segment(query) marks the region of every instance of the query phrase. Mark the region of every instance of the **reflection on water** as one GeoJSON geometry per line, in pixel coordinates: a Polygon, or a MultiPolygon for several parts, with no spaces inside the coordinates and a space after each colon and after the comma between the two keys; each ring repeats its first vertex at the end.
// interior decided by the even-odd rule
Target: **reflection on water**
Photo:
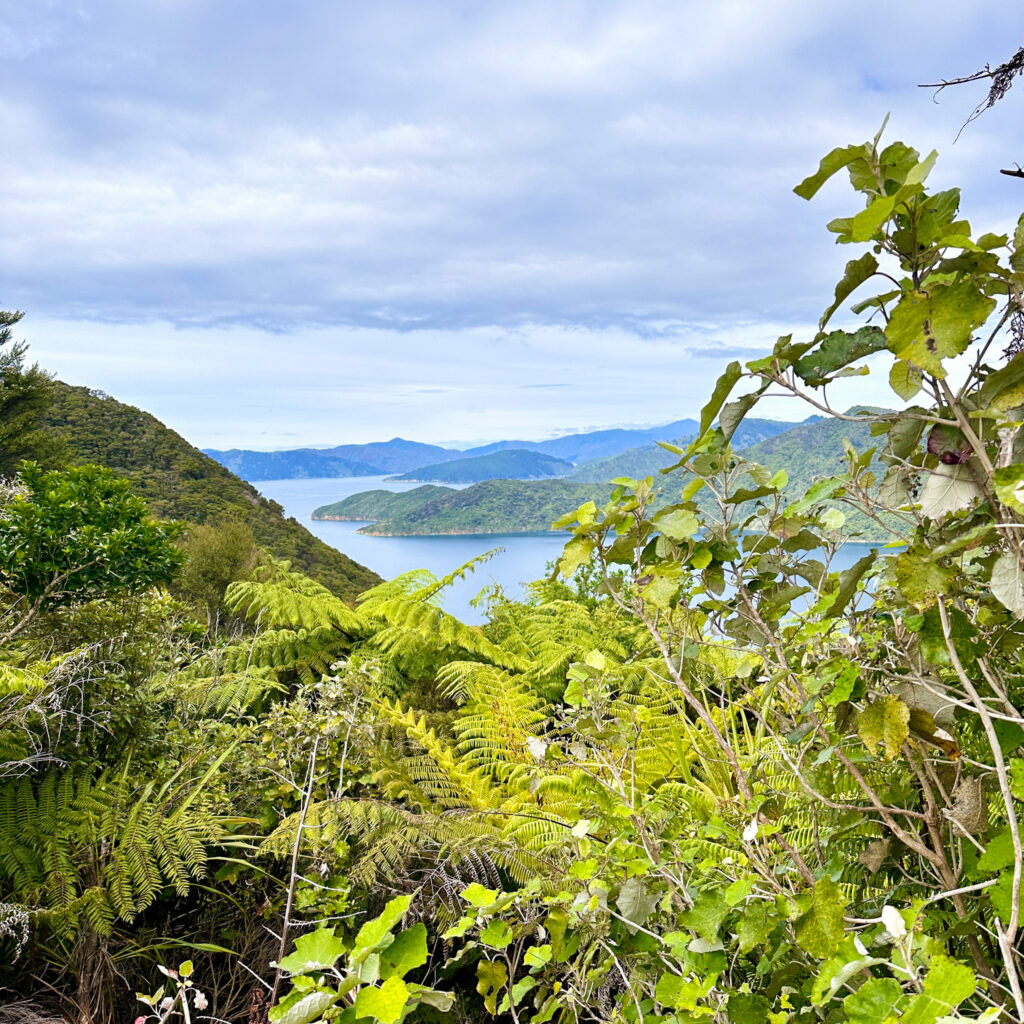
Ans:
{"type": "MultiPolygon", "coordinates": [[[[408,491],[422,484],[404,481],[386,481],[384,477],[358,477],[354,478],[321,478],[261,481],[254,484],[262,494],[280,503],[288,516],[292,516],[326,542],[387,580],[412,569],[427,569],[441,577],[473,558],[497,547],[505,549],[464,580],[453,585],[444,598],[444,608],[467,623],[481,623],[482,613],[469,603],[483,589],[497,583],[512,597],[522,596],[524,583],[542,577],[547,564],[559,557],[569,534],[531,534],[383,537],[370,537],[357,532],[362,523],[311,521],[312,510],[365,490],[408,491]]],[[[865,554],[871,545],[850,543],[840,549],[830,568],[845,569],[865,554]]]]}

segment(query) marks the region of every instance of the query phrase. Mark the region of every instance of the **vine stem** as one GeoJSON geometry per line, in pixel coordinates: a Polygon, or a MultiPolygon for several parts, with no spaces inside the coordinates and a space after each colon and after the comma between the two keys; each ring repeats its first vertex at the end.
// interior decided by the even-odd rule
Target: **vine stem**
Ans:
{"type": "Polygon", "coordinates": [[[310,758],[309,765],[298,826],[293,847],[288,888],[285,908],[274,980],[269,1001],[271,1008],[275,1003],[282,976],[280,962],[286,955],[287,942],[291,921],[291,914],[298,875],[298,861],[303,829],[312,795],[316,761],[320,737],[316,736],[310,758]]]}
{"type": "Polygon", "coordinates": [[[1024,999],[1013,947],[1020,919],[1020,886],[1022,874],[1022,851],[1020,832],[1002,750],[988,709],[965,670],[953,643],[948,614],[943,599],[939,596],[937,604],[944,639],[955,673],[971,699],[979,716],[993,755],[997,777],[1007,816],[1014,853],[1014,864],[1010,921],[1005,929],[997,922],[997,939],[1019,1019],[1024,1021],[1024,999]]]}

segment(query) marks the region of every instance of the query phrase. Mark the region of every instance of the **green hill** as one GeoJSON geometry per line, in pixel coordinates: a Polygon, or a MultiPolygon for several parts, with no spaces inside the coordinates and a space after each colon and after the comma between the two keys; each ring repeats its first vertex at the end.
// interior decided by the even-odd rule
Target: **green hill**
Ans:
{"type": "Polygon", "coordinates": [[[429,485],[425,485],[405,492],[394,492],[380,489],[357,493],[341,501],[316,508],[310,517],[314,520],[341,521],[372,521],[403,515],[434,499],[438,499],[455,492],[450,488],[429,485]]]}
{"type": "MultiPolygon", "coordinates": [[[[359,532],[388,536],[536,532],[549,531],[553,521],[589,499],[603,505],[609,495],[608,477],[581,481],[575,473],[571,479],[538,481],[489,480],[461,490],[427,486],[399,494],[383,491],[363,492],[316,510],[314,518],[362,520],[372,523],[359,532]]],[[[867,424],[830,419],[808,421],[762,439],[743,448],[742,455],[773,470],[785,470],[790,479],[785,493],[795,500],[815,479],[840,473],[844,468],[843,439],[848,439],[860,452],[875,445],[867,424]]],[[[672,454],[654,445],[590,464],[592,473],[619,470],[617,474],[637,478],[650,475],[667,493],[663,500],[679,492],[674,478],[659,476],[658,470],[674,462],[672,454]]],[[[847,511],[849,528],[872,540],[882,536],[877,526],[861,514],[847,511]]],[[[745,437],[759,436],[758,421],[751,421],[745,437]]]]}
{"type": "Polygon", "coordinates": [[[247,523],[256,542],[318,580],[347,601],[380,581],[377,575],[315,537],[293,518],[284,518],[282,506],[259,495],[256,489],[192,446],[150,414],[98,392],[57,382],[47,424],[64,439],[69,460],[72,464],[95,463],[104,465],[130,480],[136,492],[146,500],[153,515],[205,524],[233,518],[247,523]]]}
{"type": "MultiPolygon", "coordinates": [[[[569,475],[569,479],[582,481],[605,482],[621,477],[637,479],[652,475],[656,476],[662,469],[678,461],[676,456],[656,444],[649,444],[632,448],[610,457],[592,460],[581,464],[569,475]]],[[[808,424],[810,420],[802,424],[753,418],[741,422],[733,438],[733,447],[739,450],[808,424]]],[[[693,439],[693,434],[674,439],[676,444],[684,444],[693,439]]]]}
{"type": "Polygon", "coordinates": [[[407,481],[429,481],[459,483],[473,483],[491,479],[532,480],[548,479],[564,476],[572,470],[573,464],[565,460],[538,452],[520,449],[508,449],[461,460],[422,467],[391,479],[407,481]]]}
{"type": "Polygon", "coordinates": [[[570,483],[562,480],[531,481],[489,480],[461,490],[426,486],[398,495],[381,491],[362,492],[337,503],[317,509],[313,518],[371,520],[372,524],[359,532],[383,536],[549,532],[553,522],[568,510],[588,500],[605,500],[607,488],[600,485],[570,483]]]}
{"type": "Polygon", "coordinates": [[[773,470],[784,469],[789,477],[786,493],[792,498],[798,497],[818,478],[835,475],[845,470],[845,462],[843,440],[847,440],[859,451],[880,446],[880,439],[871,436],[868,424],[828,418],[805,424],[742,449],[744,457],[764,465],[773,470]]]}

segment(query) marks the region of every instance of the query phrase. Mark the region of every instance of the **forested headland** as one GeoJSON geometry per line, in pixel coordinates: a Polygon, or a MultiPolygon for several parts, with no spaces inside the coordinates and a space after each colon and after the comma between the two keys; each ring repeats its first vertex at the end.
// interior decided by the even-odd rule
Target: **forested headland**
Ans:
{"type": "Polygon", "coordinates": [[[6,1020],[313,1022],[475,1021],[764,1024],[1024,1022],[1021,967],[1024,627],[1024,220],[978,236],[960,212],[959,190],[927,191],[934,156],[880,140],[833,150],[795,192],[808,201],[835,175],[850,178],[850,210],[827,228],[852,254],[814,332],[782,337],[759,358],[729,364],[703,407],[693,439],[664,447],[669,465],[558,509],[567,544],[554,572],[518,602],[492,592],[485,624],[471,628],[441,610],[438,596],[473,563],[442,579],[417,571],[389,581],[325,576],[274,510],[145,416],[96,395],[54,384],[15,339],[16,313],[0,322],[0,915],[0,987],[6,1020]],[[830,454],[786,453],[786,434],[740,446],[743,425],[773,392],[803,399],[830,454]],[[831,384],[887,372],[893,409],[831,404],[831,384]],[[886,541],[840,572],[834,555],[865,521],[886,541]],[[142,441],[159,457],[139,465],[142,441]]]}

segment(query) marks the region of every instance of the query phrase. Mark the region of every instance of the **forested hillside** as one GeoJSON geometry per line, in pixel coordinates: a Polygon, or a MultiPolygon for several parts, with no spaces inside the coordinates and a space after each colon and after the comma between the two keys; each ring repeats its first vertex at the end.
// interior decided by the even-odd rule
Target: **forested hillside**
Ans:
{"type": "MultiPolygon", "coordinates": [[[[610,457],[582,462],[569,475],[569,479],[605,483],[619,477],[641,478],[658,473],[676,461],[672,453],[656,444],[650,444],[632,448],[610,457]]],[[[733,446],[737,449],[744,449],[759,442],[794,429],[798,424],[782,421],[752,418],[739,424],[732,439],[733,446]]],[[[687,443],[694,438],[691,433],[677,437],[662,439],[679,444],[687,443]]]]}
{"type": "MultiPolygon", "coordinates": [[[[565,480],[523,482],[494,479],[458,491],[436,487],[423,487],[399,494],[378,490],[357,493],[339,502],[314,510],[314,519],[342,519],[372,522],[360,532],[384,536],[535,532],[547,531],[570,505],[589,499],[603,506],[613,489],[612,479],[653,477],[653,491],[649,500],[655,508],[671,500],[679,478],[661,472],[678,461],[678,456],[658,445],[628,451],[612,458],[583,464],[565,480]]],[[[800,426],[754,419],[746,430],[741,423],[733,439],[763,438],[756,443],[735,445],[747,460],[762,464],[771,474],[782,470],[789,480],[782,493],[795,500],[816,480],[842,472],[846,463],[844,439],[860,452],[876,447],[866,423],[812,417],[800,426]]],[[[888,540],[887,532],[866,516],[850,511],[847,529],[870,541],[888,540]]],[[[696,500],[709,513],[714,503],[710,492],[704,491],[696,500]]]]}
{"type": "Polygon", "coordinates": [[[556,480],[531,481],[488,480],[460,490],[427,485],[398,495],[382,491],[363,492],[314,511],[314,519],[368,520],[372,523],[359,531],[370,535],[393,536],[548,532],[555,520],[582,501],[601,498],[607,491],[607,487],[556,480]]]}
{"type": "Polygon", "coordinates": [[[303,524],[284,516],[280,505],[259,495],[258,491],[194,447],[150,414],[84,387],[75,387],[56,382],[44,420],[63,441],[65,457],[73,464],[93,463],[109,467],[128,480],[156,516],[202,524],[235,519],[248,525],[256,542],[269,550],[275,557],[289,559],[299,569],[324,584],[345,600],[353,600],[359,593],[379,582],[378,576],[312,535],[303,524]]]}

